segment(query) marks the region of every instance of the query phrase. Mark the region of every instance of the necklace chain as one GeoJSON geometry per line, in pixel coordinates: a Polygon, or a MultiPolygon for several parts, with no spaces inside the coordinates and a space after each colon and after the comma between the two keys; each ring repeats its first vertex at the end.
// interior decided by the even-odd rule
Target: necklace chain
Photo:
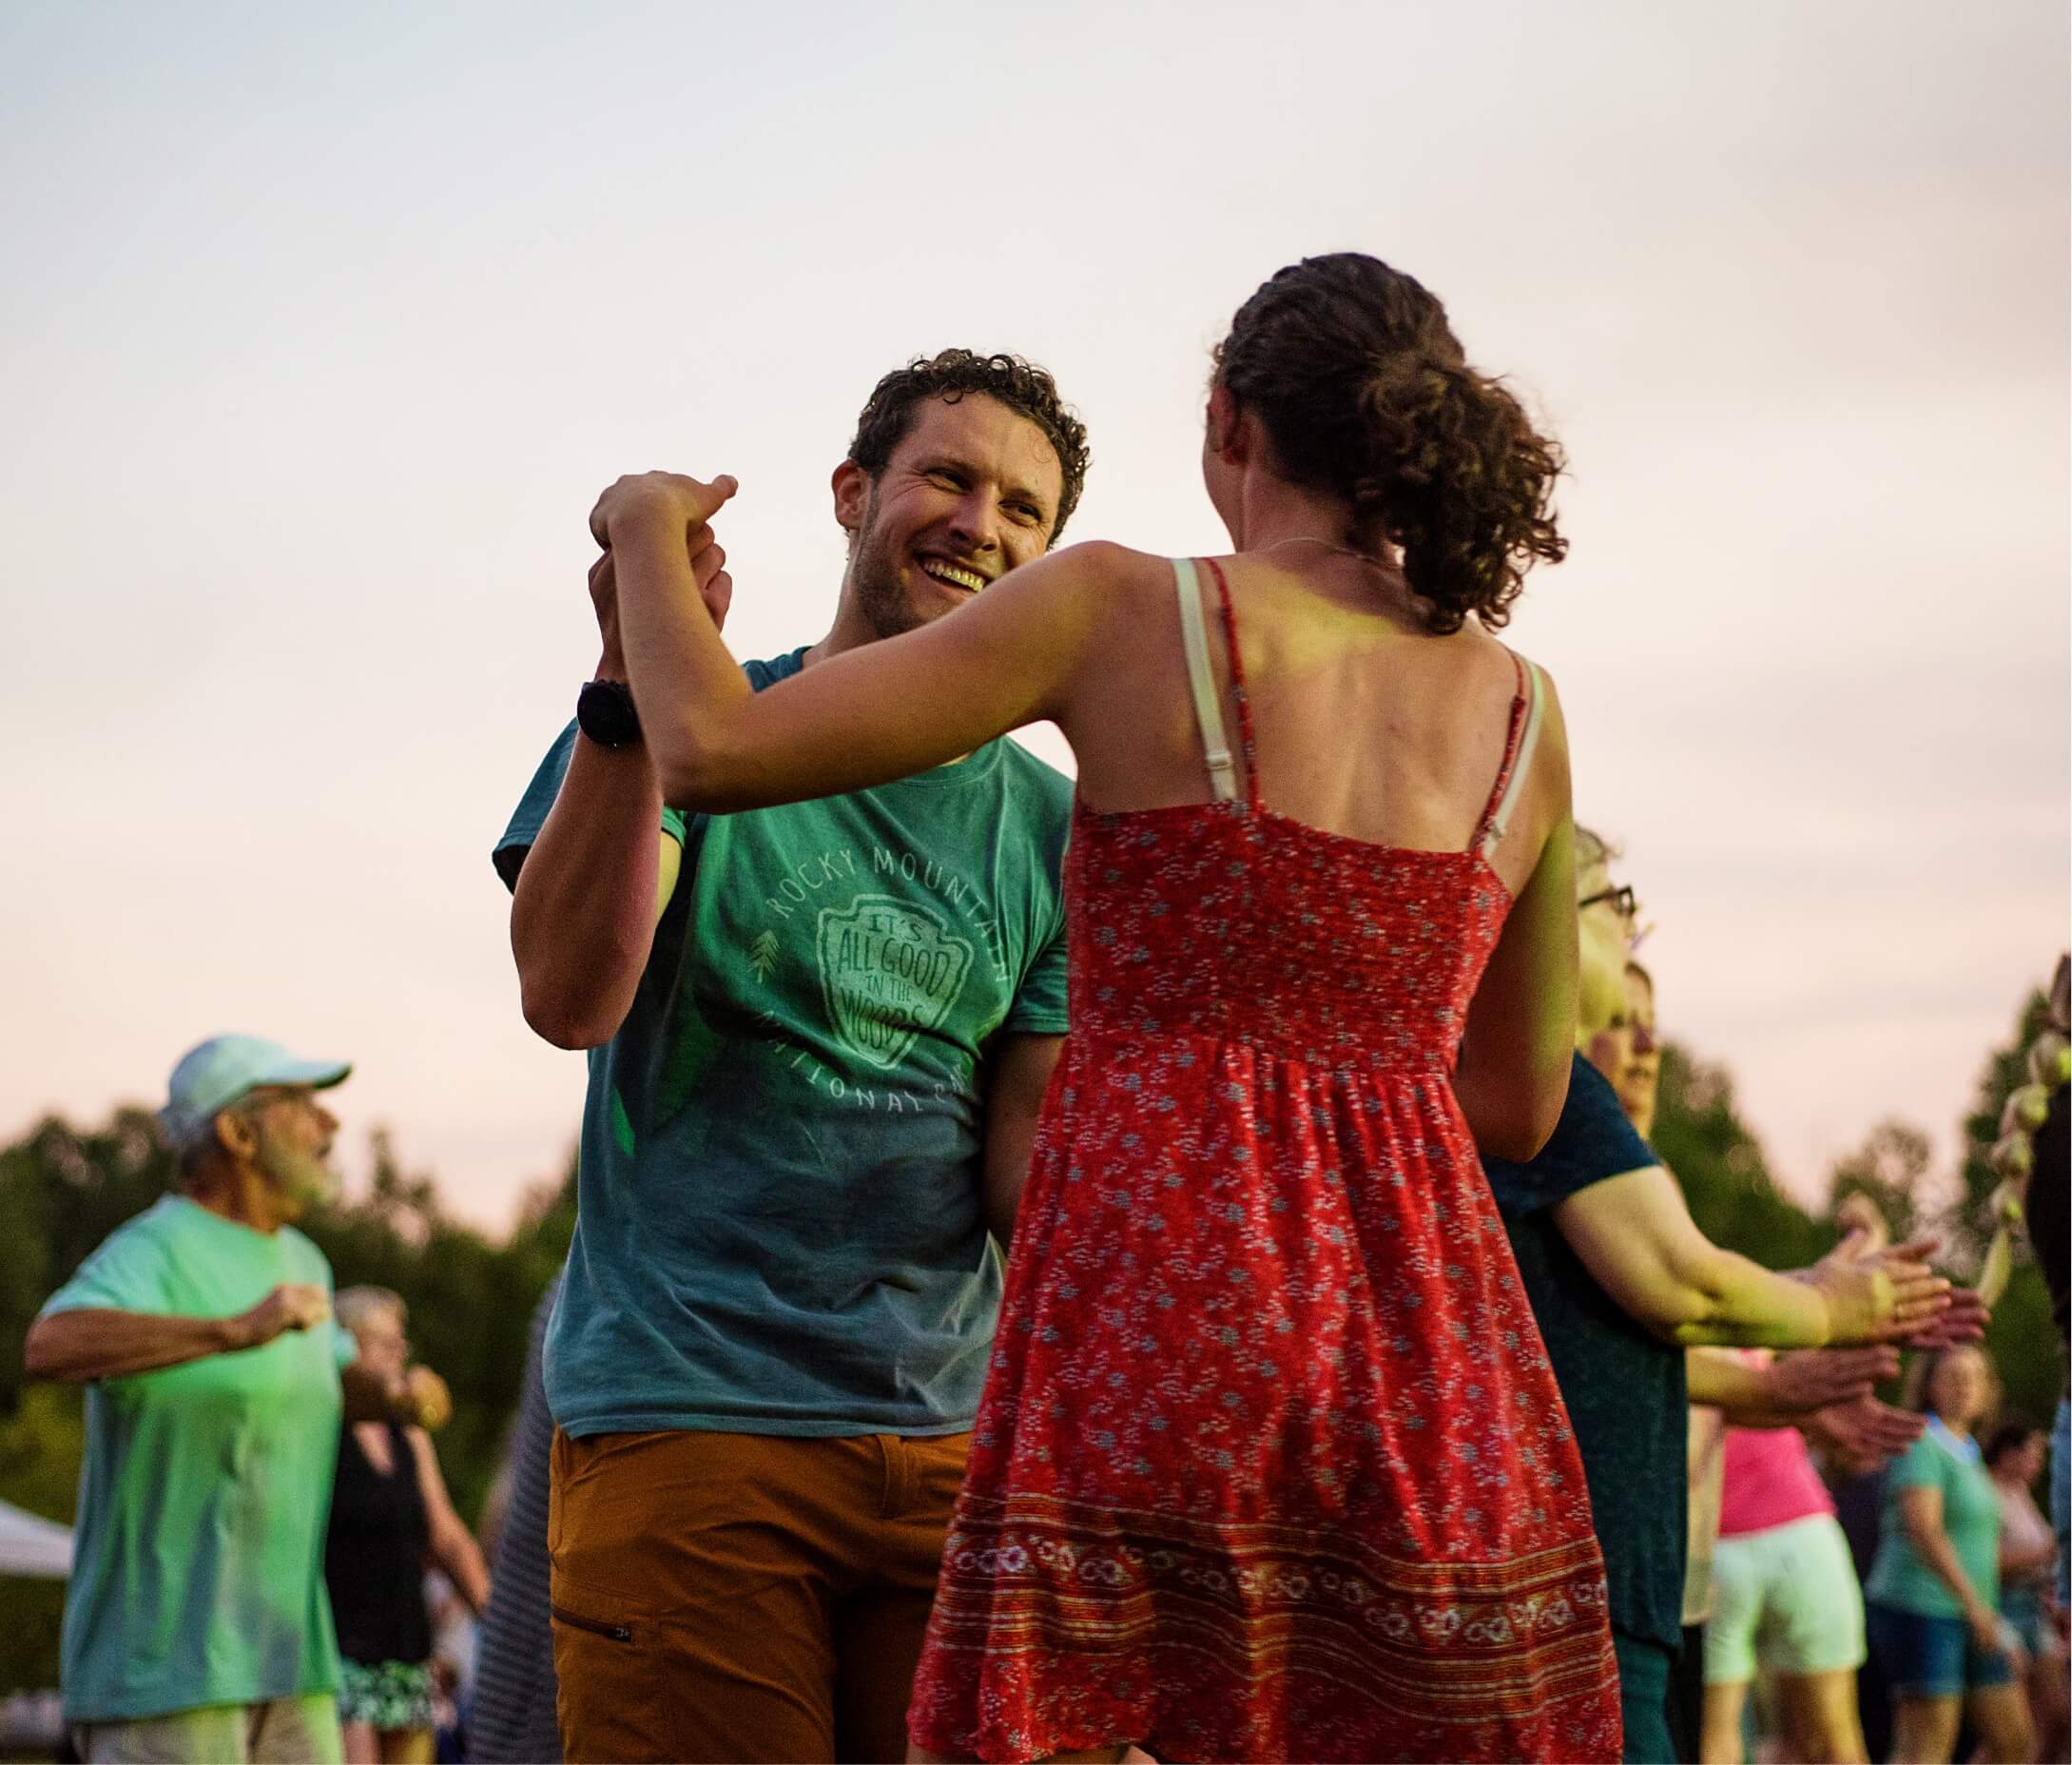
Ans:
{"type": "Polygon", "coordinates": [[[1380,560],[1367,553],[1335,541],[1315,535],[1293,535],[1259,549],[1264,552],[1270,552],[1296,544],[1310,544],[1320,546],[1332,553],[1350,557],[1377,568],[1385,568],[1380,560]]]}

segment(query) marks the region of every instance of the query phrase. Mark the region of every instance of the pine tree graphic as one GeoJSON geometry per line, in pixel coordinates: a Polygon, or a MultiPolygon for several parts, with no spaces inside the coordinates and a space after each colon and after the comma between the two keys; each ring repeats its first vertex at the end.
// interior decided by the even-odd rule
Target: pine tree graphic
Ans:
{"type": "Polygon", "coordinates": [[[778,952],[778,941],[773,932],[766,930],[755,939],[749,947],[748,960],[759,980],[766,982],[770,973],[776,964],[778,952]]]}

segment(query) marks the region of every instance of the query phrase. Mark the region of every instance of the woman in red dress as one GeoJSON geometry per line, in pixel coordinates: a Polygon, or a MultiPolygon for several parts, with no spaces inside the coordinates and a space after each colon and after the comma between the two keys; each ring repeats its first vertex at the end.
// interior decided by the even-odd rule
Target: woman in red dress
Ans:
{"type": "MultiPolygon", "coordinates": [[[[1370,257],[1340,253],[1282,270],[1244,304],[1216,358],[1202,470],[1234,553],[1195,565],[1093,543],[1040,559],[924,629],[859,649],[753,695],[720,641],[701,596],[721,571],[708,522],[735,487],[656,474],[614,484],[591,517],[613,559],[632,686],[666,799],[717,811],[847,790],[945,763],[1024,723],[1055,719],[1078,756],[1078,807],[1069,863],[1073,1025],[1046,1106],[1013,1245],[1000,1326],[909,1717],[918,1755],[1113,1758],[1137,1741],[1160,1758],[1617,1758],[1621,1736],[1599,1559],[1574,1440],[1476,1154],[1533,1155],[1564,1098],[1577,972],[1567,748],[1551,685],[1494,638],[1530,562],[1562,555],[1548,499],[1559,458],[1502,385],[1469,367],[1436,298],[1370,257]]],[[[975,459],[935,488],[956,507],[914,540],[906,569],[984,541],[998,475],[975,459]]]]}

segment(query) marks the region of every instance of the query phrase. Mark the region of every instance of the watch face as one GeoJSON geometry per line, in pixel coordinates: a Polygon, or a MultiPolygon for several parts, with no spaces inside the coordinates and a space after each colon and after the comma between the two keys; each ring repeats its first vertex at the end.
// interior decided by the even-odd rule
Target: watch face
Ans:
{"type": "Polygon", "coordinates": [[[609,748],[618,748],[636,744],[642,739],[638,718],[629,690],[622,682],[594,680],[586,684],[579,694],[576,714],[579,728],[588,739],[609,748]]]}

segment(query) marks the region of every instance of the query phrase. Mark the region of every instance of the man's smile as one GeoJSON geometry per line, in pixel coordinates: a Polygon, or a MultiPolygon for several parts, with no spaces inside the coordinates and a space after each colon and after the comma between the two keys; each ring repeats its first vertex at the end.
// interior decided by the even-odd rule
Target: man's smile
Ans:
{"type": "Polygon", "coordinates": [[[919,561],[921,570],[935,580],[974,594],[987,586],[988,578],[976,570],[936,556],[921,556],[919,561]]]}

